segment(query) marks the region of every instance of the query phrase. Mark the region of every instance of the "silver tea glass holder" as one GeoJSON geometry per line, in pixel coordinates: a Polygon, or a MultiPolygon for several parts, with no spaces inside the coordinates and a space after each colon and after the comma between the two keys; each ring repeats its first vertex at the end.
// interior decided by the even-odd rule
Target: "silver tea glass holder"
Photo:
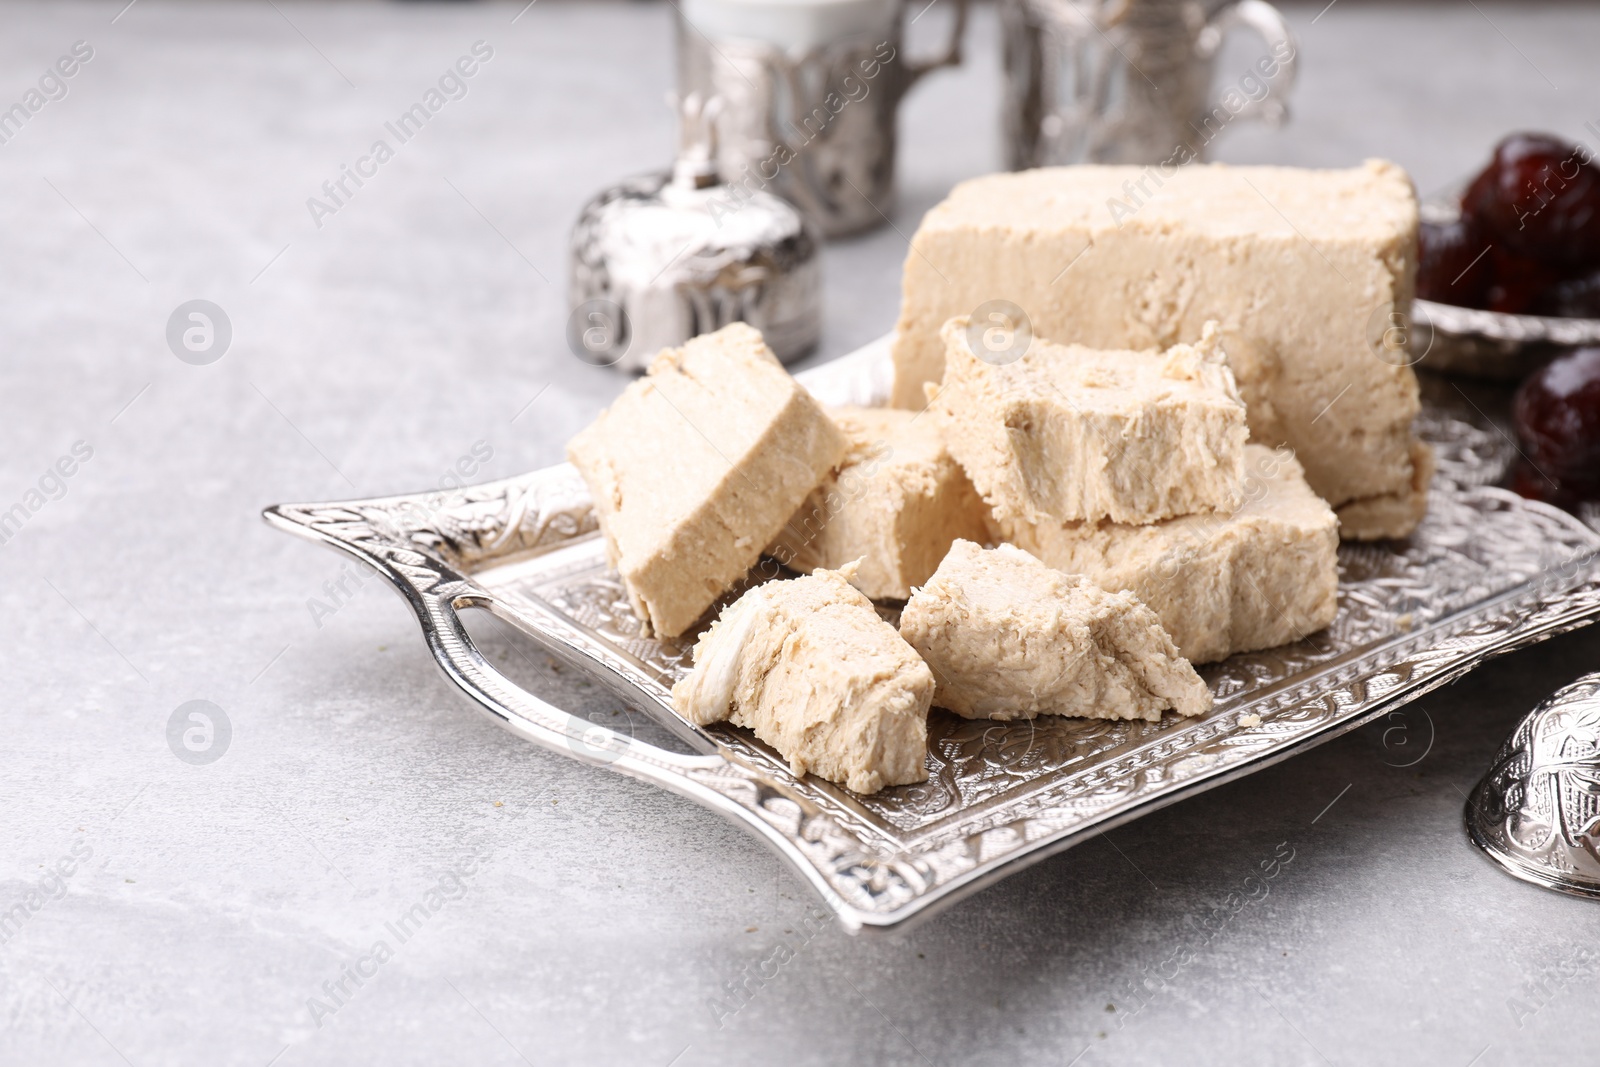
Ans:
{"type": "Polygon", "coordinates": [[[953,10],[948,38],[934,56],[916,59],[906,55],[906,29],[934,4],[901,0],[836,0],[830,3],[751,4],[742,0],[691,0],[677,6],[677,83],[680,96],[720,97],[716,160],[723,179],[735,196],[769,192],[795,203],[828,238],[852,234],[885,224],[894,204],[898,108],[908,92],[925,74],[960,62],[969,0],[941,0],[953,10]]]}
{"type": "Polygon", "coordinates": [[[1282,13],[1264,0],[1233,0],[1209,14],[1198,0],[999,0],[1005,73],[1002,124],[1008,164],[1013,169],[1082,163],[1179,165],[1207,158],[1211,140],[1235,122],[1255,120],[1277,125],[1287,120],[1287,102],[1295,81],[1298,48],[1282,13]],[[1248,29],[1262,36],[1267,51],[1213,96],[1219,52],[1227,35],[1235,29],[1248,29]]]}

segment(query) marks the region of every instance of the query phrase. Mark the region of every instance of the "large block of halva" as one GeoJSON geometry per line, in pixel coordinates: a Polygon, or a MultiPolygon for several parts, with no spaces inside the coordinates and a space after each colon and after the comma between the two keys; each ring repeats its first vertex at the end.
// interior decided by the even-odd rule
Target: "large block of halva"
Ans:
{"type": "Polygon", "coordinates": [[[1412,420],[1419,408],[1418,385],[1404,355],[1383,348],[1391,314],[1409,311],[1415,272],[1418,208],[1409,177],[1394,164],[1373,161],[1344,171],[1197,164],[1180,168],[1077,166],[992,175],[961,184],[923,219],[905,261],[903,301],[894,351],[896,406],[921,408],[924,384],[941,380],[946,352],[938,331],[950,317],[975,314],[986,302],[1004,301],[1021,307],[1037,336],[1100,348],[1140,350],[1198,339],[1204,322],[1216,319],[1248,412],[1252,440],[1271,446],[1288,444],[1302,460],[1311,487],[1333,506],[1371,498],[1413,499],[1412,420]]]}

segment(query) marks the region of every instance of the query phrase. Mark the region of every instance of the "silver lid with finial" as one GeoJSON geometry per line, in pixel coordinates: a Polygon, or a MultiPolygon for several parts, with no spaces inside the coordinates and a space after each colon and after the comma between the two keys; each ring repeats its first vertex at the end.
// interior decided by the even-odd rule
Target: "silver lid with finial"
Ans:
{"type": "Polygon", "coordinates": [[[637,176],[601,191],[582,208],[571,235],[568,342],[575,354],[589,362],[642,372],[658,352],[737,320],[758,328],[779,359],[787,362],[804,354],[819,338],[821,291],[819,238],[812,224],[790,204],[770,194],[721,182],[716,167],[715,120],[721,101],[691,94],[681,103],[679,153],[673,170],[637,176]]]}
{"type": "Polygon", "coordinates": [[[1561,689],[1525,716],[1500,750],[1491,767],[1470,796],[1465,813],[1470,840],[1514,876],[1544,887],[1600,899],[1600,673],[1592,673],[1561,689]]]}

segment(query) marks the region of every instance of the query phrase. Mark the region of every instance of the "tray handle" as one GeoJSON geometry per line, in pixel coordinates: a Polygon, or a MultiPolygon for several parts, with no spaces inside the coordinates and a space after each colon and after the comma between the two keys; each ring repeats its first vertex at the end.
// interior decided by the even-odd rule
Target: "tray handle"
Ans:
{"type": "Polygon", "coordinates": [[[495,668],[479,651],[465,627],[459,609],[473,607],[492,610],[492,601],[476,593],[449,597],[422,596],[414,603],[427,645],[440,669],[491,719],[517,736],[588,763],[660,781],[660,771],[672,774],[721,769],[730,762],[720,753],[697,755],[675,753],[566,712],[529,692],[495,668]]]}
{"type": "Polygon", "coordinates": [[[867,882],[901,883],[925,879],[928,873],[866,853],[859,842],[785,784],[771,778],[718,745],[713,754],[689,755],[674,753],[572,715],[533,695],[499,672],[479,652],[461,621],[460,607],[490,608],[493,599],[471,593],[448,598],[431,596],[407,597],[416,610],[429,648],[441,669],[483,712],[512,734],[580,760],[655,784],[686,797],[752,830],[818,893],[850,933],[894,922],[847,898],[840,890],[852,884],[854,872],[864,872],[867,882]]]}
{"type": "Polygon", "coordinates": [[[480,711],[517,736],[593,765],[604,766],[669,785],[689,774],[723,771],[734,764],[722,751],[697,756],[674,753],[571,714],[533,695],[495,669],[475,646],[458,610],[470,606],[493,610],[494,600],[436,553],[406,540],[409,531],[385,501],[276,505],[263,510],[263,518],[270,525],[350,555],[376,570],[411,608],[423,632],[424,642],[443,673],[470,697],[480,711]]]}
{"type": "Polygon", "coordinates": [[[408,540],[413,532],[398,525],[394,499],[321,504],[289,504],[267,507],[262,514],[268,525],[341,551],[374,568],[411,608],[423,632],[425,643],[442,672],[489,718],[516,735],[555,752],[646,781],[693,800],[752,830],[816,890],[849,931],[892,924],[903,916],[872,902],[875,897],[913,898],[932,872],[878,854],[786,783],[773,778],[717,743],[709,754],[678,754],[572,715],[528,692],[494,668],[476,647],[461,618],[460,608],[495,608],[494,596],[457,571],[442,556],[408,540]]]}

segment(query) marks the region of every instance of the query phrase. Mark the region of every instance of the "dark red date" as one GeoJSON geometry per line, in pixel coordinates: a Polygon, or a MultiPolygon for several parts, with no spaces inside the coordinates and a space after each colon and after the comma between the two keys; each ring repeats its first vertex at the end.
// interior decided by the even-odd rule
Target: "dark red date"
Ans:
{"type": "Polygon", "coordinates": [[[1502,245],[1495,244],[1487,257],[1489,279],[1482,306],[1494,311],[1514,314],[1533,313],[1548,291],[1562,280],[1561,271],[1545,263],[1519,255],[1502,245]]]}
{"type": "Polygon", "coordinates": [[[1424,222],[1421,227],[1417,295],[1424,299],[1461,306],[1484,307],[1491,278],[1490,242],[1464,220],[1446,224],[1424,222]]]}
{"type": "Polygon", "coordinates": [[[1586,348],[1559,358],[1525,381],[1515,397],[1513,415],[1525,457],[1524,467],[1513,475],[1513,487],[1523,495],[1570,507],[1576,501],[1600,499],[1600,348],[1586,348]]]}
{"type": "Polygon", "coordinates": [[[1546,134],[1516,133],[1497,144],[1489,165],[1473,179],[1461,199],[1460,220],[1449,224],[1425,223],[1421,226],[1417,294],[1424,299],[1503,312],[1592,317],[1600,314],[1600,170],[1589,149],[1546,134]]]}
{"type": "Polygon", "coordinates": [[[1488,167],[1475,179],[1462,199],[1463,214],[1469,222],[1518,255],[1560,268],[1580,268],[1600,265],[1600,168],[1594,167],[1587,149],[1544,134],[1518,133],[1501,140],[1488,167]]]}
{"type": "Polygon", "coordinates": [[[1580,277],[1561,281],[1544,292],[1533,308],[1535,313],[1554,316],[1600,318],[1600,270],[1580,277]]]}

